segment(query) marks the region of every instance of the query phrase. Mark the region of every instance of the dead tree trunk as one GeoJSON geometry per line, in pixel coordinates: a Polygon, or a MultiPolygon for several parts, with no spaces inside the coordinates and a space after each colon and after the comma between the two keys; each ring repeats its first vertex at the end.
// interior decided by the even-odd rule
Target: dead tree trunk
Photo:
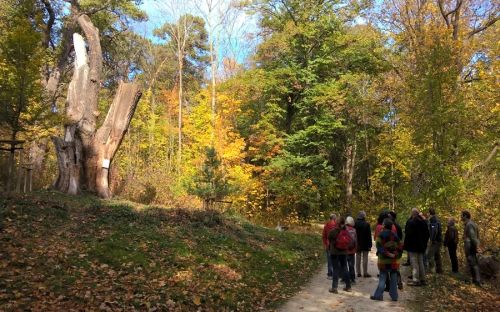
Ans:
{"type": "Polygon", "coordinates": [[[139,86],[133,83],[128,83],[120,82],[117,92],[103,124],[96,133],[92,142],[93,157],[87,157],[85,167],[88,173],[89,182],[95,183],[95,190],[98,195],[103,198],[108,198],[112,196],[109,187],[109,179],[110,165],[124,137],[134,113],[141,94],[139,86]]]}
{"type": "Polygon", "coordinates": [[[79,16],[78,23],[84,32],[88,41],[89,55],[87,55],[87,51],[83,37],[75,33],[73,37],[74,50],[76,55],[75,59],[73,76],[68,91],[66,110],[67,123],[65,127],[64,138],[52,138],[55,146],[58,160],[59,175],[54,185],[56,189],[69,194],[76,194],[83,189],[97,193],[99,197],[108,198],[112,195],[109,189],[109,168],[113,158],[127,130],[141,95],[139,88],[133,83],[120,83],[115,97],[102,126],[96,131],[96,119],[99,114],[97,107],[102,65],[102,54],[98,30],[85,14],[79,16]]]}

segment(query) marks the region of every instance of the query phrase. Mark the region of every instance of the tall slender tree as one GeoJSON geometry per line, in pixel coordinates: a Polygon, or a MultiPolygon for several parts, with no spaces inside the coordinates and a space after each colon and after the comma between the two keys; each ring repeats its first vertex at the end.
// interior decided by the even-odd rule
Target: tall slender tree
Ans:
{"type": "Polygon", "coordinates": [[[166,23],[160,28],[155,30],[155,34],[160,37],[170,40],[169,44],[175,52],[177,58],[178,100],[178,172],[179,174],[182,162],[182,114],[184,103],[184,83],[185,67],[186,61],[193,63],[198,62],[203,62],[203,54],[206,49],[207,34],[205,29],[203,20],[199,17],[188,14],[180,16],[175,24],[166,23]]]}

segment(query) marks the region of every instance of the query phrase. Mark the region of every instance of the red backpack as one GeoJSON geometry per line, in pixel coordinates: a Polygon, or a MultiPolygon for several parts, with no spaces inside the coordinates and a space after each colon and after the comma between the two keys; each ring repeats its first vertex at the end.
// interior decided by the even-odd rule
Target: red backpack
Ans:
{"type": "Polygon", "coordinates": [[[355,242],[353,238],[347,229],[341,229],[336,238],[334,247],[339,250],[350,250],[354,248],[355,246],[355,242]]]}

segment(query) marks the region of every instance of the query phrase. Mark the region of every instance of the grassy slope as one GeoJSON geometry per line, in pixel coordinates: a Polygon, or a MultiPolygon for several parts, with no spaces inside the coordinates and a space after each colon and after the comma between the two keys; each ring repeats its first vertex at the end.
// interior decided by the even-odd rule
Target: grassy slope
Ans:
{"type": "Polygon", "coordinates": [[[90,196],[72,197],[53,192],[42,192],[26,196],[0,199],[0,222],[4,224],[0,234],[0,310],[19,310],[27,308],[45,311],[79,309],[145,310],[149,309],[190,311],[200,308],[204,311],[255,310],[274,307],[293,292],[315,271],[322,259],[319,235],[276,231],[256,226],[236,217],[227,216],[214,212],[165,209],[150,207],[139,207],[131,203],[116,201],[101,201],[90,196]]]}

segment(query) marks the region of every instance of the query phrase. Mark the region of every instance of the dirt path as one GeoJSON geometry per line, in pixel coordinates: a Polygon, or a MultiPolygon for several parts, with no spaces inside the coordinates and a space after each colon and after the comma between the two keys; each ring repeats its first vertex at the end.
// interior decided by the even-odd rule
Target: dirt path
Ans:
{"type": "MultiPolygon", "coordinates": [[[[308,312],[341,311],[355,312],[368,311],[408,311],[405,307],[406,301],[411,297],[410,288],[405,285],[403,291],[399,291],[399,302],[392,302],[387,292],[384,293],[384,301],[375,301],[368,298],[373,294],[378,283],[376,260],[376,255],[372,252],[370,256],[368,271],[372,276],[371,278],[357,278],[356,283],[352,287],[352,292],[348,293],[342,290],[343,284],[339,282],[339,293],[335,294],[329,293],[328,290],[331,286],[331,280],[326,279],[326,265],[322,268],[302,290],[281,307],[278,311],[283,312],[295,312],[293,311],[308,312]]],[[[406,270],[403,266],[403,281],[405,281],[406,270]]]]}

